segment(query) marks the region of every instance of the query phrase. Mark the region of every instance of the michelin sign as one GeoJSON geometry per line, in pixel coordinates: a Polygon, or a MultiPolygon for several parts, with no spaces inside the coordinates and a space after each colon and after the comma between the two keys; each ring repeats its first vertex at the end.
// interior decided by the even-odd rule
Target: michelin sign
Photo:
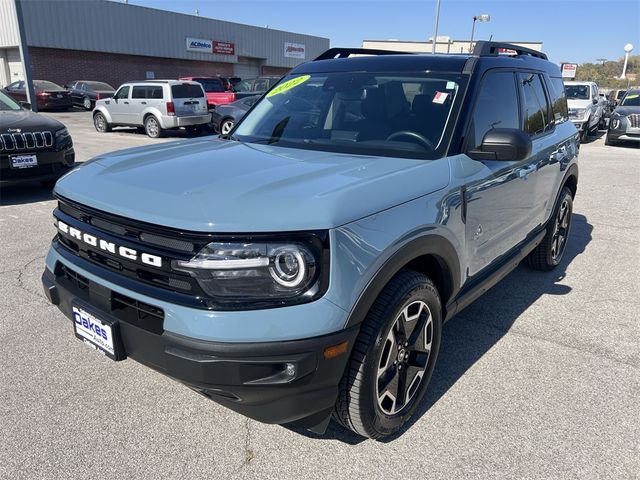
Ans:
{"type": "Polygon", "coordinates": [[[186,47],[187,51],[199,52],[204,53],[213,53],[213,41],[209,39],[203,39],[188,37],[186,37],[186,47]]]}

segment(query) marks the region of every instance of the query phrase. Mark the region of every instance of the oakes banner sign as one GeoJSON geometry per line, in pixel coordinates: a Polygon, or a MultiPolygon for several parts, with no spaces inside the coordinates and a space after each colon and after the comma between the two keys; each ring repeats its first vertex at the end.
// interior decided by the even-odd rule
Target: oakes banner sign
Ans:
{"type": "Polygon", "coordinates": [[[189,37],[186,37],[186,49],[189,51],[212,54],[235,55],[235,46],[233,43],[216,41],[209,39],[205,39],[189,37]]]}
{"type": "Polygon", "coordinates": [[[292,58],[305,59],[305,45],[301,44],[285,42],[284,45],[284,56],[292,58]]]}

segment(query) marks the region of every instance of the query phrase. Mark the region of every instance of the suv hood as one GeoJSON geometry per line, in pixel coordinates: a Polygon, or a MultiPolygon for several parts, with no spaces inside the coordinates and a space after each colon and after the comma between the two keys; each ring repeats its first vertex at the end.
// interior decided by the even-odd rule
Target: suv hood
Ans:
{"type": "Polygon", "coordinates": [[[209,138],[201,138],[148,147],[130,149],[95,158],[64,176],[57,183],[55,193],[84,205],[131,219],[189,231],[222,232],[274,232],[333,228],[445,187],[449,184],[449,162],[352,155],[241,143],[209,138]]]}
{"type": "Polygon", "coordinates": [[[21,110],[17,111],[0,111],[0,133],[7,133],[7,129],[21,129],[22,133],[36,131],[55,131],[63,128],[65,126],[58,121],[35,113],[29,110],[21,110]]]}
{"type": "Polygon", "coordinates": [[[594,105],[591,100],[571,99],[566,100],[568,104],[568,108],[573,109],[584,109],[594,105]]]}
{"type": "Polygon", "coordinates": [[[618,106],[614,111],[614,112],[624,116],[632,114],[639,114],[640,112],[640,106],[618,106]]]}

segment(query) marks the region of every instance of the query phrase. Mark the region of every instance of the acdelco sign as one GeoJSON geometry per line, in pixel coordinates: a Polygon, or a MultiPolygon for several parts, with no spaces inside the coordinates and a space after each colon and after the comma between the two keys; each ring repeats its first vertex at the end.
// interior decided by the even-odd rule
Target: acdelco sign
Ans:
{"type": "Polygon", "coordinates": [[[213,53],[213,44],[212,40],[208,39],[202,39],[198,38],[186,37],[186,50],[191,51],[205,53],[213,53]]]}

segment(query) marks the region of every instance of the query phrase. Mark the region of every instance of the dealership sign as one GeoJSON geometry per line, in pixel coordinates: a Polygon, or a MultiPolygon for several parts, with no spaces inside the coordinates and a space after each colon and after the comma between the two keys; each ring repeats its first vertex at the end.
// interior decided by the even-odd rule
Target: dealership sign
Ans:
{"type": "Polygon", "coordinates": [[[235,55],[235,46],[233,43],[227,42],[213,41],[213,53],[219,54],[230,55],[235,55]]]}
{"type": "Polygon", "coordinates": [[[305,45],[301,44],[285,42],[284,45],[284,56],[287,57],[292,58],[305,59],[305,45]]]}
{"type": "Polygon", "coordinates": [[[561,67],[562,74],[562,78],[565,78],[574,79],[576,75],[577,65],[578,64],[564,63],[563,63],[561,67]]]}
{"type": "Polygon", "coordinates": [[[187,37],[186,40],[186,49],[189,51],[199,52],[206,53],[213,53],[213,44],[212,40],[208,39],[201,39],[197,38],[187,37]]]}

